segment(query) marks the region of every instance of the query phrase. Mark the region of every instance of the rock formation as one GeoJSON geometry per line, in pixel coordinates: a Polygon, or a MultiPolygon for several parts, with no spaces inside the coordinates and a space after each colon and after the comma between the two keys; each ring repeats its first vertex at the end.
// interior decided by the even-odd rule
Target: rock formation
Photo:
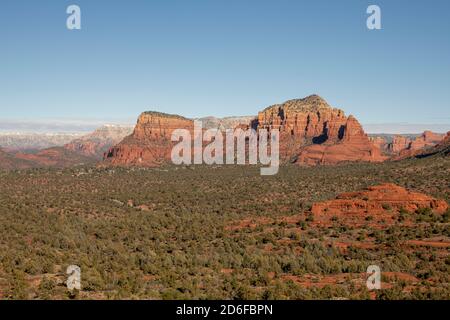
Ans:
{"type": "Polygon", "coordinates": [[[401,210],[413,213],[417,210],[428,208],[436,213],[441,214],[445,212],[448,208],[447,202],[443,200],[439,200],[425,194],[409,191],[402,187],[389,183],[373,186],[361,191],[345,193],[338,195],[336,199],[312,204],[311,212],[314,216],[314,220],[325,224],[336,218],[348,219],[350,221],[363,223],[372,219],[364,219],[370,216],[377,218],[387,220],[395,218],[401,210]]]}
{"type": "Polygon", "coordinates": [[[423,158],[436,155],[449,156],[450,154],[450,130],[446,135],[444,139],[437,144],[433,146],[424,148],[416,151],[408,157],[423,158]]]}
{"type": "Polygon", "coordinates": [[[431,132],[432,131],[426,131],[419,136],[413,139],[411,139],[405,136],[395,136],[391,144],[389,144],[388,151],[393,155],[393,159],[401,159],[406,158],[412,156],[420,150],[426,148],[434,146],[440,142],[444,139],[445,135],[431,132]]]}
{"type": "Polygon", "coordinates": [[[422,135],[413,140],[409,146],[410,151],[411,150],[417,150],[436,145],[444,139],[445,135],[431,132],[432,131],[425,131],[422,135]]]}
{"type": "Polygon", "coordinates": [[[267,108],[258,114],[257,122],[254,126],[259,129],[264,128],[271,130],[280,129],[280,156],[282,160],[294,162],[300,164],[314,165],[319,164],[335,164],[348,161],[363,161],[378,162],[386,159],[381,153],[380,149],[368,138],[358,121],[352,116],[347,117],[342,110],[330,107],[322,98],[316,95],[312,95],[303,99],[290,100],[282,104],[272,106],[267,108]]]}
{"type": "Polygon", "coordinates": [[[393,141],[390,145],[389,147],[389,151],[396,154],[399,153],[404,150],[408,149],[411,143],[411,141],[408,137],[397,135],[395,137],[394,135],[393,141]]]}
{"type": "MultiPolygon", "coordinates": [[[[347,117],[342,110],[330,107],[322,98],[316,95],[312,95],[303,99],[290,100],[282,104],[273,105],[261,111],[256,119],[249,117],[244,117],[248,124],[242,124],[242,119],[233,118],[228,121],[215,121],[208,118],[213,127],[225,128],[224,123],[230,124],[234,127],[275,130],[280,130],[280,159],[285,162],[289,161],[301,164],[313,165],[320,164],[335,164],[348,161],[363,161],[378,162],[387,159],[381,153],[380,149],[368,138],[358,121],[352,116],[347,117]]],[[[170,160],[171,147],[175,144],[170,141],[172,131],[176,129],[193,129],[193,121],[180,116],[164,114],[156,112],[145,112],[139,118],[133,134],[109,150],[105,156],[105,162],[114,165],[125,165],[156,166],[170,160]]]]}
{"type": "Polygon", "coordinates": [[[117,165],[131,165],[152,167],[161,165],[162,163],[170,161],[171,149],[176,142],[171,141],[172,132],[177,129],[189,129],[192,133],[193,127],[193,121],[181,116],[150,111],[142,113],[139,117],[133,133],[118,144],[108,150],[104,158],[106,164],[117,165]]]}
{"type": "Polygon", "coordinates": [[[113,146],[121,142],[124,138],[132,133],[133,129],[131,126],[109,125],[105,125],[96,130],[92,133],[79,138],[72,141],[64,146],[68,150],[69,150],[88,156],[93,157],[97,159],[102,159],[105,152],[106,152],[113,146]]]}
{"type": "Polygon", "coordinates": [[[374,137],[369,137],[369,140],[378,148],[382,151],[387,151],[387,146],[388,144],[385,138],[378,136],[374,137]]]}

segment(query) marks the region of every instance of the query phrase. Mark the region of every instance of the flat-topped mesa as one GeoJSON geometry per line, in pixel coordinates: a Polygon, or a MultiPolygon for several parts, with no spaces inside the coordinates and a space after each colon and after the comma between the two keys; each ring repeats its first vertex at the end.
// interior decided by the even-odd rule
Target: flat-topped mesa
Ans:
{"type": "Polygon", "coordinates": [[[171,141],[172,132],[177,129],[187,129],[192,131],[194,126],[193,121],[182,116],[152,111],[148,111],[142,113],[139,117],[133,133],[107,152],[104,157],[105,162],[115,165],[157,166],[170,161],[171,152],[172,148],[175,143],[171,141]]]}
{"type": "Polygon", "coordinates": [[[139,140],[146,140],[161,139],[161,138],[168,139],[170,142],[172,132],[177,129],[193,129],[193,121],[184,117],[179,115],[163,113],[154,111],[148,111],[142,113],[139,117],[134,131],[132,135],[133,138],[139,140]]]}

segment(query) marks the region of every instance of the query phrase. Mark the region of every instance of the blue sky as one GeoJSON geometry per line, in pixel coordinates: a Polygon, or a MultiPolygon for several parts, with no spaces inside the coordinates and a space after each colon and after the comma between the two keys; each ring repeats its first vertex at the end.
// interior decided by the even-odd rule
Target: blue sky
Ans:
{"type": "Polygon", "coordinates": [[[353,114],[363,123],[416,123],[443,124],[450,123],[450,0],[421,1],[347,0],[343,1],[257,0],[134,0],[126,1],[44,0],[40,1],[2,0],[0,4],[0,119],[100,119],[133,122],[141,111],[150,110],[181,114],[189,117],[243,115],[252,115],[268,105],[317,93],[333,105],[353,114]],[[66,27],[66,7],[71,4],[80,5],[82,13],[82,31],[69,31],[66,27]],[[369,4],[378,4],[382,11],[382,30],[370,31],[366,28],[366,9],[369,4]]]}

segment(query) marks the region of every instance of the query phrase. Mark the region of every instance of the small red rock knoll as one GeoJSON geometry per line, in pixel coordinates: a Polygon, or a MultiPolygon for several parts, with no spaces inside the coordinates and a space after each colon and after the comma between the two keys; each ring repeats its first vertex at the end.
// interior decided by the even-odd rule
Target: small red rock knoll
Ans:
{"type": "Polygon", "coordinates": [[[414,212],[418,209],[425,208],[429,208],[438,213],[444,213],[448,208],[447,202],[443,200],[439,200],[425,194],[409,191],[402,187],[389,183],[373,186],[361,191],[340,194],[336,199],[313,204],[311,211],[318,221],[328,222],[334,217],[343,217],[355,222],[359,221],[363,218],[369,216],[377,216],[387,218],[394,216],[402,209],[410,212],[414,212]]]}

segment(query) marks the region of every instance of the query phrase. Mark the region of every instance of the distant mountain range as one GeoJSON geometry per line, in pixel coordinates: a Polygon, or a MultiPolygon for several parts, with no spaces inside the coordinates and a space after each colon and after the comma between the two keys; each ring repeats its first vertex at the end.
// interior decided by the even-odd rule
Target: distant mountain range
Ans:
{"type": "Polygon", "coordinates": [[[103,158],[103,155],[109,148],[123,140],[124,138],[132,133],[134,128],[133,126],[111,125],[104,125],[90,134],[83,136],[64,145],[64,148],[88,156],[96,158],[100,160],[103,158]]]}
{"type": "Polygon", "coordinates": [[[81,133],[23,133],[17,132],[13,133],[5,132],[0,132],[0,147],[10,151],[28,151],[39,150],[52,147],[62,146],[70,142],[75,139],[82,137],[84,135],[81,133]]]}
{"type": "Polygon", "coordinates": [[[72,134],[0,134],[0,168],[5,169],[22,169],[40,167],[67,167],[88,164],[93,164],[102,159],[103,153],[111,147],[119,142],[133,131],[133,126],[109,125],[104,125],[88,135],[72,134]]]}

